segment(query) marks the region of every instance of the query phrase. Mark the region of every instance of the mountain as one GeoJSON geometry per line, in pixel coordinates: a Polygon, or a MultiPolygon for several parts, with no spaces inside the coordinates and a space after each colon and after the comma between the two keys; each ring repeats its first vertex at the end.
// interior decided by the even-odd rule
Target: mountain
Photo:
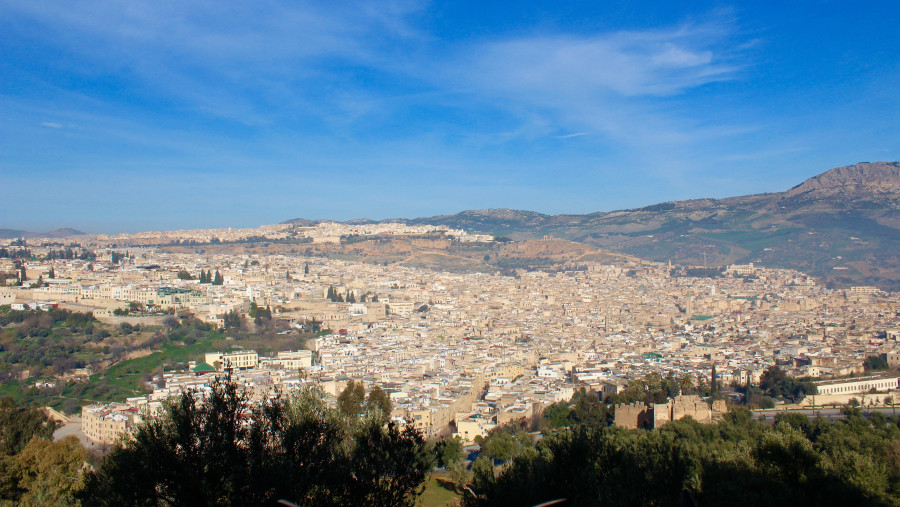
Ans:
{"type": "Polygon", "coordinates": [[[59,228],[43,233],[36,234],[40,237],[55,238],[59,238],[82,235],[86,235],[86,233],[72,228],[59,228]]]}
{"type": "Polygon", "coordinates": [[[506,209],[485,209],[464,211],[453,215],[445,215],[404,221],[411,225],[440,225],[467,230],[472,232],[476,231],[501,235],[508,232],[512,233],[532,231],[540,229],[555,217],[534,212],[506,209]]]}
{"type": "Polygon", "coordinates": [[[0,238],[7,239],[13,239],[22,237],[26,237],[26,235],[30,234],[28,231],[11,229],[0,229],[0,238]]]}
{"type": "Polygon", "coordinates": [[[839,167],[813,177],[787,191],[787,196],[793,198],[819,199],[832,197],[851,198],[895,199],[900,193],[900,178],[898,174],[900,166],[897,162],[877,162],[875,163],[862,163],[851,166],[839,167]]]}
{"type": "Polygon", "coordinates": [[[295,218],[284,221],[279,224],[284,225],[294,225],[302,227],[311,227],[323,222],[323,220],[310,220],[302,218],[295,218]]]}
{"type": "Polygon", "coordinates": [[[42,233],[31,232],[22,230],[6,229],[0,229],[0,238],[8,239],[21,238],[61,238],[82,235],[86,235],[86,233],[72,228],[61,228],[42,233]]]}
{"type": "Polygon", "coordinates": [[[520,240],[553,236],[655,261],[695,265],[723,266],[727,264],[753,262],[766,267],[799,269],[833,286],[875,285],[885,289],[900,290],[900,162],[875,162],[835,168],[813,177],[786,191],[719,199],[702,199],[666,202],[641,208],[579,215],[547,215],[535,212],[505,209],[471,210],[455,214],[396,221],[412,224],[440,225],[520,240]]]}

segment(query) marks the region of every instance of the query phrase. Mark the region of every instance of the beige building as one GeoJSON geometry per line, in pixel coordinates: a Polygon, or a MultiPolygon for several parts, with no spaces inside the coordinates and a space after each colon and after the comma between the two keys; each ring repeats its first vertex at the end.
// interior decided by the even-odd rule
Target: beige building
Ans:
{"type": "Polygon", "coordinates": [[[312,352],[308,350],[301,350],[297,351],[282,351],[277,353],[276,357],[271,359],[272,366],[293,370],[301,368],[309,368],[312,364],[312,352]]]}
{"type": "Polygon", "coordinates": [[[877,391],[886,391],[900,388],[900,376],[893,374],[880,375],[842,379],[825,381],[816,383],[818,395],[844,394],[867,393],[873,389],[877,391]]]}
{"type": "Polygon", "coordinates": [[[461,418],[456,421],[457,430],[453,435],[459,437],[465,445],[474,443],[476,436],[486,437],[491,430],[497,426],[489,419],[484,417],[480,414],[474,414],[465,418],[461,418]]]}
{"type": "Polygon", "coordinates": [[[615,425],[631,429],[640,428],[651,429],[660,427],[667,423],[689,417],[701,423],[712,423],[718,421],[727,411],[725,400],[716,400],[711,403],[696,395],[682,395],[669,399],[667,403],[650,405],[649,406],[641,402],[636,402],[629,405],[616,405],[615,420],[615,425]]]}
{"type": "Polygon", "coordinates": [[[106,405],[98,404],[82,407],[82,431],[89,442],[102,445],[117,445],[121,443],[123,438],[130,432],[135,425],[141,422],[141,418],[136,408],[119,403],[106,405]]]}
{"type": "Polygon", "coordinates": [[[206,353],[203,361],[221,371],[227,368],[247,369],[252,368],[256,368],[259,364],[259,357],[257,351],[237,351],[225,353],[218,352],[210,353],[206,353]]]}

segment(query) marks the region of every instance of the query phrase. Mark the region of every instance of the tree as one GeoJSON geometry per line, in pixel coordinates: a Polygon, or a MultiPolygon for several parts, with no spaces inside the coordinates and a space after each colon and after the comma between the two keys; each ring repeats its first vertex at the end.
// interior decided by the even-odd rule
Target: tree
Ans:
{"type": "Polygon", "coordinates": [[[310,388],[290,398],[287,402],[277,401],[251,407],[244,392],[231,382],[217,382],[203,399],[194,391],[185,391],[179,400],[168,403],[160,416],[139,426],[124,447],[113,449],[89,478],[82,500],[86,505],[270,505],[283,498],[299,505],[411,505],[431,466],[424,441],[414,429],[363,421],[356,425],[341,425],[338,415],[322,399],[320,390],[310,388]]]}
{"type": "MultiPolygon", "coordinates": [[[[482,493],[490,490],[495,480],[495,470],[491,459],[486,456],[479,455],[473,463],[471,468],[472,476],[472,486],[475,491],[482,493]]],[[[477,498],[475,504],[480,503],[477,498]]]]}
{"type": "Polygon", "coordinates": [[[218,270],[216,270],[214,278],[212,282],[213,285],[223,285],[224,283],[224,279],[223,277],[218,270]]]}
{"type": "Polygon", "coordinates": [[[17,500],[18,505],[33,505],[37,506],[56,505],[75,505],[75,496],[84,488],[85,478],[83,468],[87,453],[76,437],[68,436],[61,440],[54,442],[34,437],[15,458],[19,466],[18,486],[24,493],[17,500]]]}
{"type": "MultiPolygon", "coordinates": [[[[712,426],[706,426],[689,419],[674,422],[654,431],[578,427],[549,434],[537,445],[537,452],[523,453],[515,457],[495,476],[486,458],[479,457],[473,466],[473,489],[477,496],[464,496],[465,503],[471,505],[533,505],[564,497],[570,505],[677,505],[686,490],[698,505],[895,505],[896,491],[889,486],[884,447],[880,440],[868,451],[855,451],[850,434],[836,435],[832,444],[824,438],[833,431],[855,433],[856,441],[872,439],[876,431],[854,414],[848,414],[845,422],[815,421],[818,442],[811,441],[798,430],[783,422],[773,428],[754,422],[747,411],[712,426]]],[[[884,432],[884,439],[899,431],[894,427],[884,432]]]]}
{"type": "Polygon", "coordinates": [[[307,263],[305,263],[304,268],[304,274],[307,275],[309,274],[309,264],[307,263]]]}
{"type": "Polygon", "coordinates": [[[364,383],[361,381],[350,380],[343,391],[339,395],[337,399],[337,404],[338,412],[344,417],[350,418],[359,416],[362,412],[365,395],[364,383]]]}
{"type": "Polygon", "coordinates": [[[556,428],[561,428],[569,425],[570,421],[569,416],[570,412],[569,403],[565,401],[559,401],[561,402],[553,403],[545,408],[542,415],[541,426],[546,431],[556,428]]]}
{"type": "MultiPolygon", "coordinates": [[[[816,394],[817,390],[815,384],[807,379],[798,379],[788,376],[779,366],[771,366],[764,371],[760,378],[760,389],[766,394],[772,397],[781,397],[793,401],[797,401],[808,395],[816,394]]],[[[749,396],[750,390],[747,391],[749,396]]]]}
{"type": "Polygon", "coordinates": [[[236,310],[231,310],[225,314],[223,320],[225,329],[241,329],[242,320],[241,316],[237,312],[236,310]]]}
{"type": "Polygon", "coordinates": [[[885,370],[889,369],[889,365],[887,359],[887,353],[883,353],[875,356],[869,356],[865,359],[864,363],[864,367],[866,371],[875,370],[885,370]]]}
{"type": "Polygon", "coordinates": [[[472,477],[472,473],[468,470],[466,461],[461,460],[453,463],[446,468],[450,479],[452,481],[457,492],[463,492],[464,488],[470,481],[472,477]]]}
{"type": "Polygon", "coordinates": [[[781,393],[781,389],[787,379],[786,373],[777,365],[774,365],[764,370],[760,377],[760,388],[765,392],[773,396],[779,396],[781,393]]]}
{"type": "Polygon", "coordinates": [[[459,437],[445,437],[435,442],[434,447],[438,466],[449,467],[457,463],[464,461],[466,457],[466,453],[459,437]]]}
{"type": "Polygon", "coordinates": [[[10,456],[20,453],[33,437],[49,440],[58,426],[57,422],[51,421],[43,411],[37,408],[20,407],[11,397],[3,397],[0,401],[0,454],[10,456]]]}
{"type": "Polygon", "coordinates": [[[533,437],[528,433],[523,431],[520,425],[515,423],[507,423],[506,425],[498,427],[491,431],[487,438],[482,439],[480,443],[482,454],[490,458],[502,461],[507,461],[523,453],[528,449],[533,449],[535,446],[533,437]]]}
{"type": "Polygon", "coordinates": [[[180,270],[176,275],[178,279],[183,280],[194,280],[193,276],[188,272],[185,270],[180,270]]]}
{"type": "Polygon", "coordinates": [[[162,322],[163,326],[170,331],[179,327],[179,320],[175,317],[170,315],[164,318],[162,322]]]}
{"type": "Polygon", "coordinates": [[[387,423],[387,428],[383,428],[380,424],[369,422],[355,437],[354,447],[350,457],[352,465],[348,483],[347,493],[341,500],[343,505],[360,505],[393,506],[413,505],[432,466],[432,462],[426,450],[425,441],[415,429],[409,426],[402,430],[393,422],[387,423]]]}
{"type": "Polygon", "coordinates": [[[367,397],[365,403],[365,408],[368,413],[373,414],[379,419],[385,421],[390,419],[392,407],[389,395],[378,385],[374,384],[367,397]]]}
{"type": "Polygon", "coordinates": [[[718,392],[718,381],[717,377],[716,366],[714,362],[711,370],[710,391],[710,395],[715,396],[718,392]]]}

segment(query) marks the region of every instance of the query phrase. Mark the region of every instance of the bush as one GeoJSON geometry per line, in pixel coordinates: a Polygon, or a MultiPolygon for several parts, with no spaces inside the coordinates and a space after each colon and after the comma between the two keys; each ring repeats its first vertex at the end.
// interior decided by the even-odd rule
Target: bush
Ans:
{"type": "Polygon", "coordinates": [[[113,450],[89,478],[83,497],[84,505],[264,505],[284,498],[300,505],[412,505],[431,465],[423,438],[412,428],[402,430],[393,423],[383,425],[377,420],[342,419],[333,409],[328,408],[316,392],[308,391],[286,403],[278,401],[251,407],[245,395],[234,383],[218,382],[203,399],[194,391],[184,392],[180,399],[168,405],[161,416],[140,426],[124,447],[113,450]]]}

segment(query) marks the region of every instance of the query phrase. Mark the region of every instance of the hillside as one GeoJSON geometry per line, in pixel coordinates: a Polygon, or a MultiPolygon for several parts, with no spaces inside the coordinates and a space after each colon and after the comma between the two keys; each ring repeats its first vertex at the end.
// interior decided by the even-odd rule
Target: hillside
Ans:
{"type": "Polygon", "coordinates": [[[767,266],[799,269],[816,276],[832,286],[871,284],[885,289],[900,290],[900,162],[876,162],[836,168],[811,178],[784,192],[725,198],[666,202],[642,208],[580,215],[547,215],[534,212],[504,209],[462,211],[456,214],[397,221],[413,224],[442,225],[522,240],[550,235],[654,261],[696,265],[721,265],[752,262],[767,266]]]}
{"type": "Polygon", "coordinates": [[[720,199],[706,199],[663,203],[638,209],[583,215],[539,216],[530,212],[481,213],[481,221],[470,220],[473,212],[466,212],[444,219],[449,226],[465,222],[476,231],[507,234],[516,237],[551,235],[657,261],[701,265],[755,262],[766,266],[795,268],[817,276],[834,285],[871,284],[887,289],[900,289],[900,163],[879,162],[836,168],[814,177],[784,192],[720,199]]]}
{"type": "Polygon", "coordinates": [[[0,238],[6,239],[23,238],[62,238],[80,235],[84,235],[87,233],[71,228],[61,228],[42,233],[31,232],[23,230],[7,229],[0,229],[0,238]]]}

